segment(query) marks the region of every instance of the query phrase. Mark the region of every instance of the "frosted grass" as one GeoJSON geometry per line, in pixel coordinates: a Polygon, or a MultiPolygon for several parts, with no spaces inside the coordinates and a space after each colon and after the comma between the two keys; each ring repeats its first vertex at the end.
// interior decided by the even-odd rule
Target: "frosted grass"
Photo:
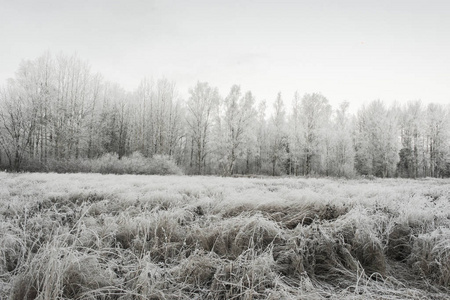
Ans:
{"type": "Polygon", "coordinates": [[[240,178],[79,174],[0,174],[0,298],[19,299],[265,299],[445,299],[449,298],[450,272],[450,181],[437,179],[409,180],[400,179],[350,180],[318,178],[240,178]]]}

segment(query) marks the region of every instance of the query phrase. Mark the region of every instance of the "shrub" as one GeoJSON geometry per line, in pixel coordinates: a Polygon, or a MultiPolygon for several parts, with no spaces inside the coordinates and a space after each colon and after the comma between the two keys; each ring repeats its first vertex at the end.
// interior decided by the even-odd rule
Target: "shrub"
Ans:
{"type": "Polygon", "coordinates": [[[124,157],[120,159],[116,153],[107,153],[100,157],[95,159],[68,159],[60,160],[50,159],[45,163],[35,160],[31,160],[23,165],[22,171],[33,172],[40,172],[73,173],[89,173],[114,174],[131,174],[154,175],[171,175],[169,174],[179,175],[183,174],[182,170],[174,163],[169,156],[163,155],[156,155],[151,158],[147,158],[138,152],[134,152],[128,157],[124,157]]]}
{"type": "Polygon", "coordinates": [[[150,161],[149,166],[151,167],[149,171],[154,174],[160,174],[164,175],[173,174],[181,175],[183,173],[181,169],[177,166],[173,160],[171,160],[169,156],[165,155],[155,155],[150,161]]]}

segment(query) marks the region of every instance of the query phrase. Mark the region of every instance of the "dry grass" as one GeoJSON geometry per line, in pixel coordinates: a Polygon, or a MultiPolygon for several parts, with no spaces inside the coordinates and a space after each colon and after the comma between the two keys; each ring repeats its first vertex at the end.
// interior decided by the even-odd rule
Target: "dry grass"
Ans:
{"type": "Polygon", "coordinates": [[[281,178],[277,179],[114,175],[82,174],[0,174],[0,299],[298,299],[446,299],[450,297],[450,181],[435,179],[413,180],[344,180],[281,178]]]}

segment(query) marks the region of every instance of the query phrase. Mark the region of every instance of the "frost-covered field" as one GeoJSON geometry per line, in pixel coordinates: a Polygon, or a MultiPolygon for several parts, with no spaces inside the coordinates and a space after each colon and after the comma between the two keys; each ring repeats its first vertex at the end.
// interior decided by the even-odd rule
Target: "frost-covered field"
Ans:
{"type": "Polygon", "coordinates": [[[94,174],[0,174],[0,299],[302,299],[446,299],[450,297],[450,181],[433,179],[419,180],[381,180],[277,179],[221,178],[209,177],[100,175],[94,174]]]}

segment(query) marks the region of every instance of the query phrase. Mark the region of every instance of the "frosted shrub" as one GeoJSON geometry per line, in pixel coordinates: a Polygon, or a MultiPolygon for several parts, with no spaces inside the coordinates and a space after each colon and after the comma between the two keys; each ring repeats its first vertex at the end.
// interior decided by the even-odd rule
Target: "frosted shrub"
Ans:
{"type": "Polygon", "coordinates": [[[139,152],[134,152],[128,157],[124,157],[119,161],[117,162],[118,166],[116,166],[122,170],[118,170],[118,173],[139,174],[146,174],[145,169],[146,171],[147,159],[139,152]]]}
{"type": "Polygon", "coordinates": [[[140,152],[135,152],[128,157],[121,158],[123,159],[118,162],[118,166],[119,170],[116,172],[120,174],[126,173],[131,174],[161,175],[176,174],[180,175],[182,172],[180,168],[167,156],[160,155],[156,155],[151,158],[146,158],[140,152]]]}
{"type": "Polygon", "coordinates": [[[177,166],[173,160],[171,160],[169,156],[165,155],[155,155],[150,161],[150,165],[153,169],[154,170],[153,174],[159,174],[163,175],[172,174],[180,175],[183,173],[181,169],[177,166]]]}
{"type": "Polygon", "coordinates": [[[105,154],[101,157],[95,160],[91,160],[92,168],[93,166],[92,171],[96,173],[117,173],[117,167],[119,159],[118,160],[118,155],[114,153],[108,153],[106,154],[105,154]]]}
{"type": "Polygon", "coordinates": [[[156,155],[151,158],[146,158],[139,152],[134,152],[128,157],[122,157],[120,160],[118,154],[114,153],[107,153],[96,159],[74,159],[56,160],[54,159],[48,160],[46,164],[37,162],[31,162],[22,168],[24,171],[35,172],[41,171],[61,173],[86,173],[117,174],[129,174],[152,175],[164,175],[175,174],[179,175],[183,174],[182,170],[171,160],[169,156],[161,155],[156,155]]]}

